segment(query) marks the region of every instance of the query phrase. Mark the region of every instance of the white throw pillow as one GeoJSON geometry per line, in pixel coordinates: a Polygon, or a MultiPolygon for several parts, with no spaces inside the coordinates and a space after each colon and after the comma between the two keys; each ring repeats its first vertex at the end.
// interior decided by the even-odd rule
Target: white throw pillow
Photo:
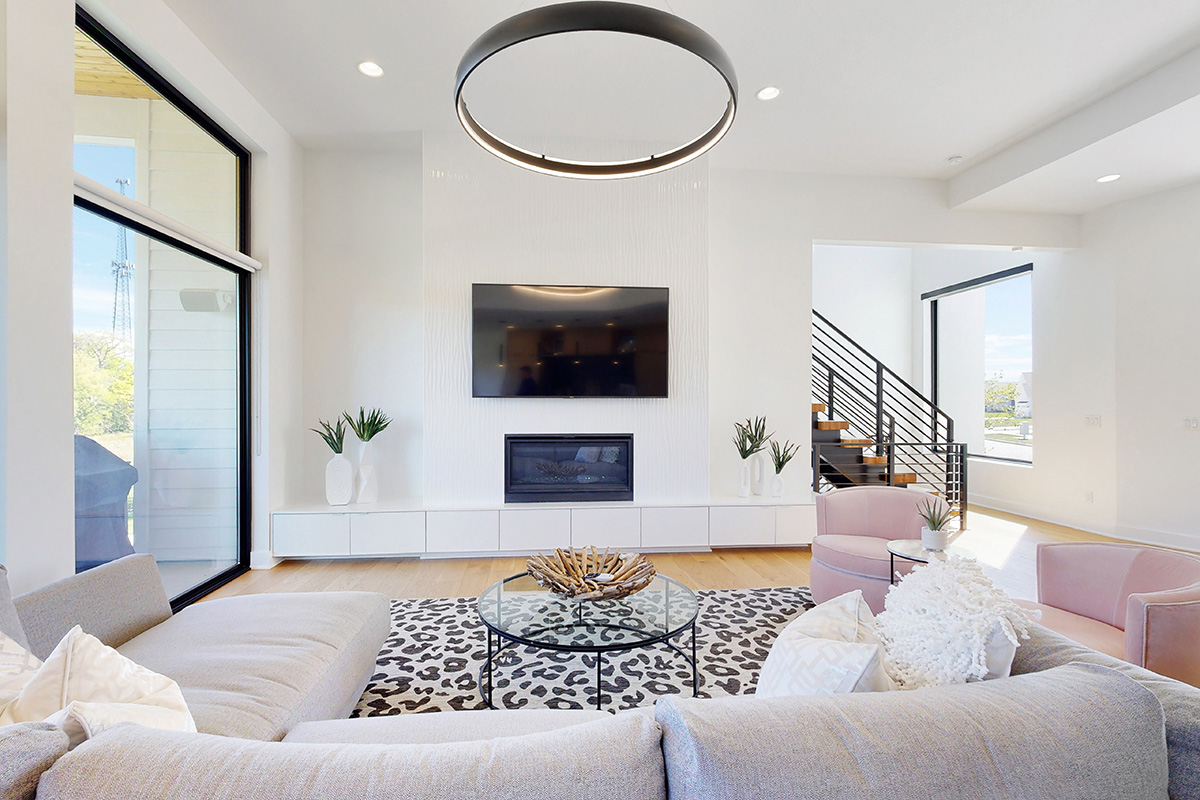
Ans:
{"type": "Polygon", "coordinates": [[[916,568],[890,589],[885,599],[885,610],[878,617],[878,631],[885,644],[888,671],[892,679],[904,688],[954,684],[1008,676],[1019,639],[1028,637],[1028,617],[1005,593],[997,588],[974,560],[951,556],[944,561],[935,560],[916,568]]]}
{"type": "Polygon", "coordinates": [[[131,722],[165,730],[196,732],[196,726],[176,682],[142,667],[83,631],[78,625],[64,636],[46,661],[0,709],[0,725],[34,721],[46,721],[60,726],[71,738],[71,747],[120,722],[131,722]]]}
{"type": "Polygon", "coordinates": [[[875,629],[874,617],[858,589],[821,604],[801,615],[783,630],[772,647],[765,662],[755,691],[758,696],[767,697],[875,691],[887,691],[893,688],[884,663],[884,650],[875,629]]]}
{"type": "Polygon", "coordinates": [[[7,706],[19,693],[42,665],[41,661],[10,637],[0,632],[0,710],[7,706]]]}

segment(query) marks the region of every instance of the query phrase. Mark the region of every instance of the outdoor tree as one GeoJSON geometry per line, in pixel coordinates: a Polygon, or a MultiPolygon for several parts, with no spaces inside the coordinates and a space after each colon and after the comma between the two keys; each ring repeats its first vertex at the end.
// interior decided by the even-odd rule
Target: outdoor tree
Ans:
{"type": "Polygon", "coordinates": [[[104,332],[77,332],[74,337],[74,404],[76,433],[89,436],[131,432],[133,428],[134,394],[133,379],[133,364],[128,345],[120,338],[104,332]]]}
{"type": "Polygon", "coordinates": [[[1017,384],[992,380],[986,380],[984,390],[984,403],[986,412],[1012,412],[1015,407],[1017,396],[1017,384]]]}

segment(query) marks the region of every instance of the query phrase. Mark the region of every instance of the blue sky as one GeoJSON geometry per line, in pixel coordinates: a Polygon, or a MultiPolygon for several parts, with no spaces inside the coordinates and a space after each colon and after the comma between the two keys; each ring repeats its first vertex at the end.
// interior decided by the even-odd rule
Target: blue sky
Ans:
{"type": "MultiPolygon", "coordinates": [[[[74,214],[74,331],[112,331],[114,281],[111,269],[117,250],[118,225],[82,209],[76,208],[74,214]]],[[[118,177],[132,181],[126,192],[134,197],[135,155],[133,147],[81,144],[74,144],[74,169],[116,191],[118,177]]],[[[127,238],[130,260],[134,259],[135,234],[129,231],[127,238]]]]}
{"type": "Polygon", "coordinates": [[[1032,272],[985,287],[985,379],[997,379],[1009,382],[1018,381],[1021,372],[1032,372],[1032,272]]]}

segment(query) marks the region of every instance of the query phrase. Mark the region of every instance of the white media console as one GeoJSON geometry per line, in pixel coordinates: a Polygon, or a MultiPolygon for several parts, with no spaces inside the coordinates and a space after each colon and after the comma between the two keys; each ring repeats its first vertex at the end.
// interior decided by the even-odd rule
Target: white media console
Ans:
{"type": "Polygon", "coordinates": [[[311,558],[413,556],[430,558],[478,555],[523,555],[558,548],[589,546],[648,551],[705,550],[715,547],[810,545],[816,529],[815,503],[809,496],[793,500],[741,499],[705,504],[644,505],[635,503],[545,503],[487,508],[436,509],[385,503],[336,507],[315,505],[281,509],[272,513],[272,552],[276,558],[311,558]]]}

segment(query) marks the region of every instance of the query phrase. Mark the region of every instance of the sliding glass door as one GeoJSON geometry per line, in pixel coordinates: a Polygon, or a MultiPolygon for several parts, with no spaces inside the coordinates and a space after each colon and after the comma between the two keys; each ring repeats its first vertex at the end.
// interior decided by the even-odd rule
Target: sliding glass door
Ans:
{"type": "Polygon", "coordinates": [[[75,173],[134,203],[105,203],[77,190],[74,224],[74,399],[75,403],[76,567],[79,572],[135,552],[155,555],[167,592],[178,608],[248,568],[249,515],[248,402],[249,271],[221,252],[246,249],[245,196],[249,154],[82,11],[77,14],[76,58],[75,173]]]}

